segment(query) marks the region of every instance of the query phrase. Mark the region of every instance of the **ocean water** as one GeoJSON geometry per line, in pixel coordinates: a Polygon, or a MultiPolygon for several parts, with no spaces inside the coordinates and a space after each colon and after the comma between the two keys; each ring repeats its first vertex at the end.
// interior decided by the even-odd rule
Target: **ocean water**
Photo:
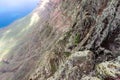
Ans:
{"type": "Polygon", "coordinates": [[[39,1],[40,0],[0,0],[0,28],[6,27],[15,21],[27,15],[33,11],[33,9],[35,9],[39,1]]]}

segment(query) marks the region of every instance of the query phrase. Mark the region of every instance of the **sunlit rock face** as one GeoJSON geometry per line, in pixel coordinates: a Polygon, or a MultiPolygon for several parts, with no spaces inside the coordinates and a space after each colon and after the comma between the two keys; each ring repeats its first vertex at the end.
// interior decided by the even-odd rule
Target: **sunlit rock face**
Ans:
{"type": "Polygon", "coordinates": [[[106,77],[105,76],[117,77],[117,75],[120,75],[120,70],[119,72],[120,66],[120,61],[118,60],[114,61],[110,61],[106,62],[108,61],[102,63],[97,66],[97,70],[99,74],[102,74],[102,76],[106,77]]]}
{"type": "Polygon", "coordinates": [[[120,64],[119,60],[120,52],[120,36],[119,38],[120,32],[120,26],[119,28],[120,22],[120,0],[41,0],[36,9],[29,15],[19,20],[12,24],[7,28],[0,31],[0,80],[111,80],[111,79],[115,80],[119,79],[120,74],[120,64]]]}

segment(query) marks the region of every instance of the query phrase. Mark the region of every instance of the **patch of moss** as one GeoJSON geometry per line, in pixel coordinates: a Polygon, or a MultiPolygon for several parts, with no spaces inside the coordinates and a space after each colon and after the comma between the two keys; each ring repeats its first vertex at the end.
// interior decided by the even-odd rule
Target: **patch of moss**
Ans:
{"type": "Polygon", "coordinates": [[[80,34],[76,34],[74,40],[75,45],[77,45],[80,41],[80,34]]]}
{"type": "Polygon", "coordinates": [[[55,73],[57,69],[56,70],[56,66],[53,60],[50,61],[51,69],[52,73],[54,74],[55,73]]]}
{"type": "Polygon", "coordinates": [[[64,52],[64,54],[67,58],[68,57],[72,54],[69,52],[64,52]]]}

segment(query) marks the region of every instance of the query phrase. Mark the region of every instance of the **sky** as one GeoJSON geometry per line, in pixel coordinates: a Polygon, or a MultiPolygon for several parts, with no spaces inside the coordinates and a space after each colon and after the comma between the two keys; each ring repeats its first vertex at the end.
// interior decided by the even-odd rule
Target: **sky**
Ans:
{"type": "Polygon", "coordinates": [[[32,11],[37,5],[39,1],[40,0],[0,0],[0,28],[7,26],[16,20],[21,18],[27,15],[31,12],[32,12],[32,11]]]}

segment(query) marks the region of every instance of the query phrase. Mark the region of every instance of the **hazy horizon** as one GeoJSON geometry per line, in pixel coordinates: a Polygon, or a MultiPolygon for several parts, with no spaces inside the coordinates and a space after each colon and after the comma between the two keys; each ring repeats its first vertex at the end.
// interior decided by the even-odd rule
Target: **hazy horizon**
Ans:
{"type": "Polygon", "coordinates": [[[31,12],[32,12],[32,10],[36,7],[39,0],[1,0],[0,3],[0,28],[7,26],[18,19],[19,19],[27,15],[31,12]]]}

